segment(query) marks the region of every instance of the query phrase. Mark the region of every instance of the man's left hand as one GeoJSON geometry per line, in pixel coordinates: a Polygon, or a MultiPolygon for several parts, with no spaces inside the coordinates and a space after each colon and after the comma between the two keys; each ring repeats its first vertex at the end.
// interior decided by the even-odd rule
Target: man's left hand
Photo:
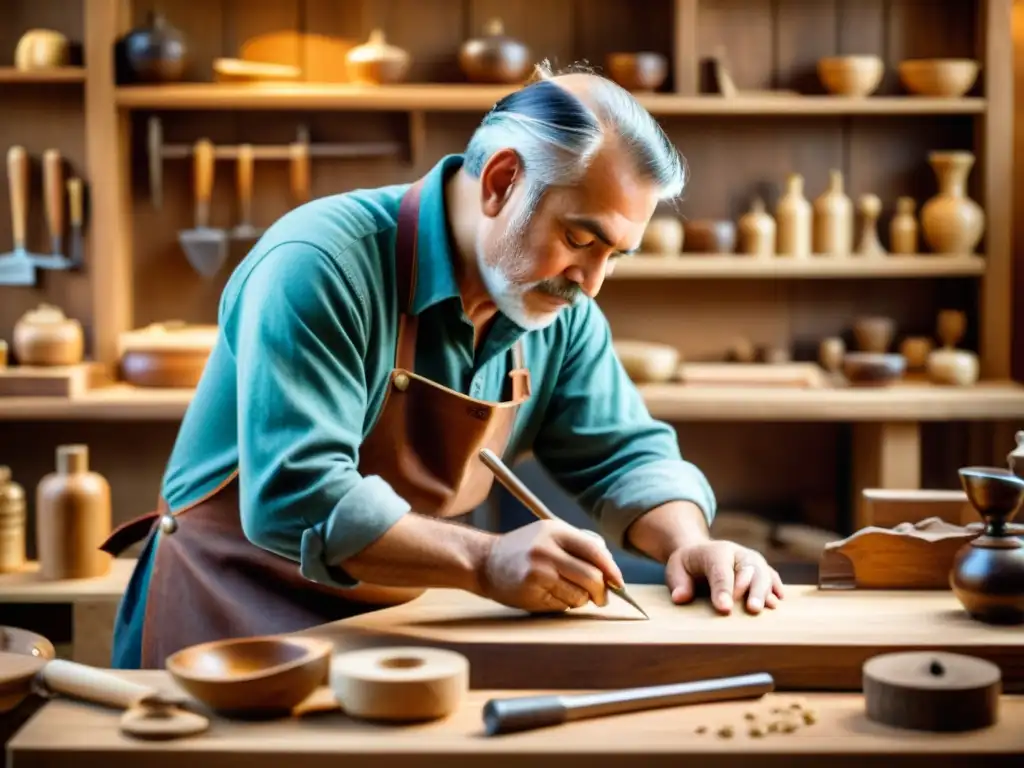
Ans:
{"type": "Polygon", "coordinates": [[[730,614],[735,601],[743,601],[744,595],[747,611],[757,614],[765,607],[774,609],[783,597],[783,584],[778,572],[770,566],[761,554],[748,548],[727,541],[705,540],[676,549],[666,561],[666,583],[675,604],[689,603],[694,597],[696,579],[706,579],[711,592],[712,605],[721,613],[730,614]]]}

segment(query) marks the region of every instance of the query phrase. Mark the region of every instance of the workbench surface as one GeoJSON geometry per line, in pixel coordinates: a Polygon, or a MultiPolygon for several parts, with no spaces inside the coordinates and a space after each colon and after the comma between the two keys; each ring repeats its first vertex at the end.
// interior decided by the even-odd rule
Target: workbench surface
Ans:
{"type": "MultiPolygon", "coordinates": [[[[119,712],[75,701],[57,700],[46,703],[8,744],[8,768],[116,768],[144,765],[148,768],[277,768],[288,766],[307,768],[386,768],[393,766],[458,766],[487,764],[488,768],[551,765],[622,766],[639,761],[644,766],[679,766],[681,757],[699,758],[701,767],[743,764],[744,768],[827,764],[831,768],[864,764],[866,758],[887,756],[884,766],[920,765],[926,756],[929,767],[976,764],[981,755],[987,765],[1018,764],[1024,749],[1024,697],[1003,696],[999,725],[969,734],[936,734],[902,731],[871,723],[864,718],[862,697],[855,694],[773,694],[757,702],[731,702],[649,711],[583,721],[535,731],[492,737],[482,735],[481,707],[488,698],[525,692],[473,691],[460,711],[443,721],[413,726],[381,726],[352,721],[336,709],[258,724],[213,718],[210,730],[199,736],[164,742],[137,741],[118,733],[119,712]],[[818,721],[789,733],[772,733],[761,737],[749,736],[745,713],[755,711],[767,716],[773,706],[788,706],[796,700],[815,711],[818,721]],[[716,730],[731,723],[736,730],[731,738],[720,737],[716,730]]],[[[166,672],[117,673],[156,687],[175,690],[166,672]]],[[[320,700],[326,689],[313,696],[320,700]]]]}
{"type": "Polygon", "coordinates": [[[717,615],[706,598],[685,606],[673,605],[664,586],[631,584],[628,589],[650,615],[650,622],[616,597],[604,609],[593,605],[556,616],[531,616],[464,592],[433,589],[409,603],[311,629],[307,633],[332,639],[339,651],[370,646],[425,645],[458,651],[470,659],[473,689],[580,688],[611,688],[676,682],[697,677],[720,677],[757,672],[771,672],[779,690],[861,691],[861,665],[872,656],[893,651],[932,650],[966,653],[990,660],[1001,667],[1005,692],[1024,693],[1024,631],[1019,627],[994,626],[971,620],[950,591],[823,591],[811,586],[786,586],[786,598],[777,609],[750,616],[739,606],[728,616],[717,615]]]}

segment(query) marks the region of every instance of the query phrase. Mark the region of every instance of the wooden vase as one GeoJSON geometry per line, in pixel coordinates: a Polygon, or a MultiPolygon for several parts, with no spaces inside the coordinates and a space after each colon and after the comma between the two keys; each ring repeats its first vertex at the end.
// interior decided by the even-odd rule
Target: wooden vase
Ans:
{"type": "Polygon", "coordinates": [[[677,255],[681,253],[684,243],[684,229],[682,223],[677,217],[667,214],[656,214],[649,222],[643,234],[641,242],[641,249],[647,254],[672,255],[677,255]]]}
{"type": "Polygon", "coordinates": [[[755,198],[752,202],[750,210],[740,218],[738,223],[739,245],[739,253],[760,256],[770,256],[775,253],[776,239],[776,223],[772,216],[767,213],[764,201],[760,198],[755,198]]]}
{"type": "Polygon", "coordinates": [[[12,479],[10,468],[6,466],[0,466],[0,573],[11,573],[21,571],[25,564],[26,544],[26,510],[24,489],[12,479]]]}
{"type": "Polygon", "coordinates": [[[897,199],[896,212],[890,224],[890,251],[894,254],[916,254],[918,250],[918,225],[915,215],[915,200],[911,197],[904,196],[897,199]]]}
{"type": "Polygon", "coordinates": [[[109,572],[112,557],[98,548],[111,531],[111,496],[108,482],[102,475],[89,470],[87,445],[62,445],[56,451],[56,471],[45,476],[38,485],[36,494],[37,546],[41,578],[49,580],[98,577],[109,572]]]}
{"type": "Polygon", "coordinates": [[[779,200],[776,211],[777,233],[777,254],[781,256],[800,257],[807,257],[811,254],[812,238],[812,206],[804,196],[804,178],[798,174],[790,174],[787,178],[786,192],[779,200]]]}
{"type": "Polygon", "coordinates": [[[980,205],[968,197],[966,191],[967,179],[975,161],[973,153],[965,151],[931,152],[929,161],[937,177],[939,192],[925,203],[921,210],[921,222],[924,238],[933,252],[947,254],[958,254],[973,253],[983,234],[985,226],[985,215],[980,205]]]}
{"type": "Polygon", "coordinates": [[[813,247],[815,254],[843,256],[849,255],[853,251],[854,239],[854,214],[852,202],[844,191],[844,179],[841,171],[834,169],[829,174],[829,185],[826,191],[814,201],[814,226],[813,247]]]}

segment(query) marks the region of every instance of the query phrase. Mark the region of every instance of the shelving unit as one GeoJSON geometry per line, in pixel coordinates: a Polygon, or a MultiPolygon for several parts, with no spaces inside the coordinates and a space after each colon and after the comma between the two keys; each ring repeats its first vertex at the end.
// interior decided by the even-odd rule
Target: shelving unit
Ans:
{"type": "MultiPolygon", "coordinates": [[[[159,114],[167,142],[186,143],[205,135],[216,143],[289,141],[301,121],[321,140],[413,142],[413,157],[316,162],[313,168],[314,195],[414,180],[442,154],[460,151],[482,114],[512,88],[462,84],[454,59],[459,44],[491,15],[502,13],[507,31],[560,64],[583,58],[599,65],[611,50],[656,50],[669,56],[672,73],[665,91],[638,96],[685,154],[694,174],[681,210],[686,217],[739,218],[755,194],[777,195],[787,172],[804,174],[808,199],[823,191],[830,167],[843,170],[851,198],[871,191],[884,201],[883,235],[897,195],[911,195],[921,204],[937,190],[926,156],[935,149],[969,149],[977,155],[968,190],[986,211],[986,234],[977,254],[927,254],[869,259],[769,259],[701,254],[668,257],[646,254],[620,261],[598,299],[617,336],[673,343],[693,360],[714,355],[739,334],[765,344],[786,345],[805,360],[820,337],[845,333],[857,314],[890,314],[903,333],[932,334],[937,308],[965,308],[970,318],[966,345],[980,352],[984,385],[963,390],[911,385],[878,391],[717,390],[667,385],[640,388],[654,415],[679,423],[684,451],[706,469],[724,501],[751,502],[836,494],[833,466],[847,461],[837,449],[804,451],[807,424],[830,440],[839,424],[853,424],[854,488],[950,485],[963,462],[1001,460],[1024,413],[1024,388],[1011,380],[1013,59],[1009,0],[923,4],[907,0],[602,0],[469,0],[465,3],[410,0],[280,0],[250,6],[224,0],[165,0],[158,7],[185,34],[190,51],[189,83],[116,86],[112,45],[157,5],[152,0],[16,1],[27,24],[58,28],[83,43],[85,66],[41,74],[36,80],[0,67],[5,99],[24,99],[32,114],[6,135],[41,148],[63,140],[89,188],[86,267],[82,273],[47,276],[35,290],[0,287],[0,338],[7,338],[18,315],[43,300],[57,303],[84,322],[92,357],[113,364],[118,334],[157,320],[213,321],[225,274],[203,282],[187,266],[177,244],[176,231],[191,226],[189,163],[166,164],[162,210],[153,210],[147,192],[144,125],[148,115],[159,114]],[[377,88],[345,84],[336,61],[303,40],[306,33],[354,45],[378,24],[388,28],[388,40],[414,55],[409,84],[377,88]],[[980,84],[967,99],[936,99],[904,95],[894,71],[900,59],[968,55],[982,62],[980,84]],[[888,67],[879,95],[858,99],[822,95],[813,62],[833,53],[879,53],[888,67]],[[247,53],[255,58],[302,66],[308,80],[294,85],[227,85],[210,82],[213,58],[247,53]],[[700,78],[704,58],[723,45],[740,89],[795,88],[805,95],[727,97],[706,93],[700,78]],[[737,467],[736,444],[749,441],[793,453],[781,469],[759,473],[737,467]],[[690,423],[714,423],[716,439],[686,441],[690,423]],[[80,90],[22,89],[14,83],[83,83],[80,90]],[[77,120],[58,131],[46,105],[77,120]]],[[[51,462],[54,429],[83,430],[85,423],[153,424],[161,438],[150,449],[105,436],[94,450],[114,485],[141,486],[133,467],[141,449],[153,453],[146,466],[158,465],[192,392],[146,392],[113,387],[70,401],[33,398],[0,400],[0,419],[21,441],[14,474],[34,480],[51,462]]],[[[283,165],[257,165],[255,213],[267,224],[290,206],[283,165]]],[[[213,221],[231,224],[235,206],[230,174],[217,171],[213,221]]],[[[32,200],[30,238],[44,237],[41,200],[32,200]]],[[[138,505],[151,503],[154,475],[138,505]]]]}

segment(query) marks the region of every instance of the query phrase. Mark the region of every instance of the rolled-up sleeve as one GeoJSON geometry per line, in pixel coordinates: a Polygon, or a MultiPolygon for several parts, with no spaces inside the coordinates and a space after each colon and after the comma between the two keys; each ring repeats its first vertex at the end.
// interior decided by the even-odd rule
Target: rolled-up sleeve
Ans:
{"type": "Polygon", "coordinates": [[[409,504],[381,477],[360,475],[357,466],[368,402],[364,363],[368,337],[366,299],[346,269],[343,257],[333,257],[311,244],[291,242],[278,245],[252,268],[232,301],[223,305],[221,323],[237,364],[239,472],[241,519],[245,536],[257,546],[299,563],[301,574],[314,581],[344,587],[359,583],[337,565],[375,541],[409,510],[409,504]]]}
{"type": "Polygon", "coordinates": [[[671,501],[691,501],[701,509],[710,526],[716,511],[716,497],[702,470],[682,458],[674,428],[651,417],[641,395],[614,353],[608,321],[594,302],[575,309],[568,325],[568,337],[554,392],[547,406],[545,418],[534,443],[534,454],[555,480],[575,498],[610,543],[633,552],[637,551],[625,541],[625,532],[634,521],[648,511],[671,501]]]}

